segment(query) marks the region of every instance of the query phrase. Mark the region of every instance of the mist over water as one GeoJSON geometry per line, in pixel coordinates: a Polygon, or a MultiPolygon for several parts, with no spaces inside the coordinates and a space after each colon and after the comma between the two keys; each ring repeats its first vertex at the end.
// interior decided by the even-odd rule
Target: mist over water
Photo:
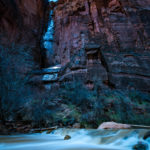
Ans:
{"type": "Polygon", "coordinates": [[[59,129],[54,131],[50,134],[43,133],[41,134],[29,134],[25,135],[5,136],[0,136],[0,150],[132,150],[133,145],[137,144],[140,140],[141,141],[146,144],[150,147],[150,139],[145,140],[141,139],[148,130],[95,130],[75,129],[59,129]],[[64,135],[70,135],[72,139],[68,140],[64,140],[64,135]]]}

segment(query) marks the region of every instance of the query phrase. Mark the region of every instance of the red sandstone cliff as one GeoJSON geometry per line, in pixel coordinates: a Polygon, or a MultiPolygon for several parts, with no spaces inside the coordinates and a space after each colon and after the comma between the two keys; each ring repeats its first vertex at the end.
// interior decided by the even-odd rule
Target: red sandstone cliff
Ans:
{"type": "Polygon", "coordinates": [[[26,44],[35,49],[33,51],[36,61],[39,61],[41,53],[40,46],[41,39],[43,35],[43,32],[47,22],[45,18],[47,17],[46,14],[47,0],[0,0],[0,42],[3,44],[8,45],[13,43],[11,42],[14,42],[18,44],[26,44]]]}
{"type": "Polygon", "coordinates": [[[149,40],[150,42],[150,28],[149,30],[150,17],[149,16],[150,12],[149,8],[150,2],[149,0],[142,0],[144,1],[136,0],[132,1],[124,0],[68,0],[64,1],[59,1],[55,10],[55,14],[54,18],[55,22],[55,36],[56,44],[55,46],[57,57],[60,56],[58,59],[62,64],[70,60],[71,55],[74,51],[78,50],[86,43],[93,42],[101,45],[104,44],[104,41],[107,42],[108,46],[112,46],[106,50],[121,51],[128,49],[130,49],[134,51],[138,49],[144,50],[145,49],[150,49],[149,40]]]}
{"type": "Polygon", "coordinates": [[[150,1],[146,0],[140,1],[142,0],[59,0],[54,10],[55,33],[54,36],[55,45],[54,46],[55,53],[55,57],[54,61],[63,65],[70,63],[70,65],[66,71],[64,76],[69,79],[71,74],[84,74],[84,79],[92,80],[89,83],[93,82],[94,78],[109,86],[112,85],[117,88],[137,88],[146,91],[150,91],[150,72],[149,68],[150,64],[150,25],[150,1]]]}
{"type": "MultiPolygon", "coordinates": [[[[137,88],[146,91],[150,91],[150,72],[149,68],[150,64],[150,25],[150,1],[148,0],[91,0],[60,0],[55,4],[53,4],[54,12],[53,18],[54,20],[54,46],[53,48],[55,53],[52,61],[57,64],[61,63],[65,68],[61,74],[60,80],[71,79],[73,75],[83,78],[88,86],[93,87],[94,81],[99,81],[103,88],[109,86],[119,88],[137,88]]],[[[35,0],[0,0],[0,34],[1,42],[7,44],[11,42],[15,42],[29,45],[34,48],[33,53],[36,61],[39,62],[44,52],[40,48],[40,44],[41,40],[48,16],[47,1],[35,0]]]]}
{"type": "Polygon", "coordinates": [[[6,41],[21,41],[24,43],[26,42],[31,43],[34,45],[36,40],[39,35],[41,31],[41,25],[42,25],[45,13],[45,8],[46,6],[44,1],[38,0],[0,0],[0,32],[2,36],[3,34],[3,39],[5,38],[6,41]]]}

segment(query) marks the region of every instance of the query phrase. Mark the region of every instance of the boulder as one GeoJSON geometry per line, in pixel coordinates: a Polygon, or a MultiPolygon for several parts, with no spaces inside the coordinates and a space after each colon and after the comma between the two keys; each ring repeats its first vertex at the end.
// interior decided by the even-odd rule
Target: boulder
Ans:
{"type": "Polygon", "coordinates": [[[143,138],[145,140],[148,138],[150,138],[150,131],[146,132],[146,133],[143,138]]]}
{"type": "Polygon", "coordinates": [[[68,140],[72,138],[71,137],[70,135],[66,135],[64,138],[64,140],[68,140]]]}
{"type": "Polygon", "coordinates": [[[127,124],[123,124],[114,122],[105,122],[101,124],[98,128],[99,129],[130,129],[131,127],[131,126],[127,124]]]}
{"type": "Polygon", "coordinates": [[[148,150],[149,148],[148,149],[148,144],[142,142],[138,142],[138,144],[134,145],[132,149],[133,150],[148,150]]]}

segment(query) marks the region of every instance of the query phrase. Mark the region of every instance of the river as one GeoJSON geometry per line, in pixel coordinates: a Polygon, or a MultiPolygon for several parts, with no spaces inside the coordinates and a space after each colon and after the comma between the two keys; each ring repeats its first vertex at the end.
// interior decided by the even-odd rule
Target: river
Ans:
{"type": "Polygon", "coordinates": [[[134,130],[98,130],[90,129],[92,130],[80,129],[56,129],[58,130],[54,130],[51,134],[47,134],[44,132],[40,134],[41,133],[27,134],[14,135],[4,136],[0,136],[0,150],[132,150],[133,145],[135,145],[140,141],[146,144],[149,148],[150,150],[150,138],[146,139],[148,140],[143,140],[143,138],[144,134],[149,130],[138,129],[134,130]],[[64,140],[64,135],[70,135],[72,139],[68,140],[64,140]]]}

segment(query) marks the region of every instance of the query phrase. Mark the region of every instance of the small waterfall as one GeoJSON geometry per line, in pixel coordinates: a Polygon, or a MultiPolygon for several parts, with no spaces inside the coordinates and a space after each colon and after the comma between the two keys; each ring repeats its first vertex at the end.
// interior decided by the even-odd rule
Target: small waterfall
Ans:
{"type": "MultiPolygon", "coordinates": [[[[43,45],[46,50],[46,54],[48,59],[52,59],[51,58],[53,54],[53,45],[54,39],[53,41],[54,29],[54,23],[52,15],[53,17],[53,10],[50,10],[49,15],[48,27],[46,32],[44,36],[43,37],[43,45]]],[[[49,2],[55,2],[58,0],[49,0],[49,2]]]]}
{"type": "MultiPolygon", "coordinates": [[[[54,53],[53,48],[54,38],[53,40],[54,30],[54,24],[53,15],[53,11],[54,10],[50,9],[49,16],[48,27],[46,32],[43,37],[43,43],[44,47],[46,50],[46,54],[49,65],[53,64],[52,62],[52,58],[54,53]]],[[[51,89],[51,82],[57,81],[58,79],[58,75],[60,68],[61,70],[61,65],[57,64],[55,66],[51,66],[47,68],[45,68],[41,71],[45,73],[44,74],[42,80],[45,83],[44,86],[46,89],[51,89]]],[[[48,0],[50,4],[50,2],[57,2],[57,0],[48,0]]]]}
{"type": "Polygon", "coordinates": [[[52,18],[53,12],[53,10],[51,10],[49,16],[49,21],[47,31],[44,36],[43,39],[44,39],[44,43],[42,44],[44,44],[44,48],[51,53],[53,53],[53,39],[54,27],[54,23],[52,18]]]}

